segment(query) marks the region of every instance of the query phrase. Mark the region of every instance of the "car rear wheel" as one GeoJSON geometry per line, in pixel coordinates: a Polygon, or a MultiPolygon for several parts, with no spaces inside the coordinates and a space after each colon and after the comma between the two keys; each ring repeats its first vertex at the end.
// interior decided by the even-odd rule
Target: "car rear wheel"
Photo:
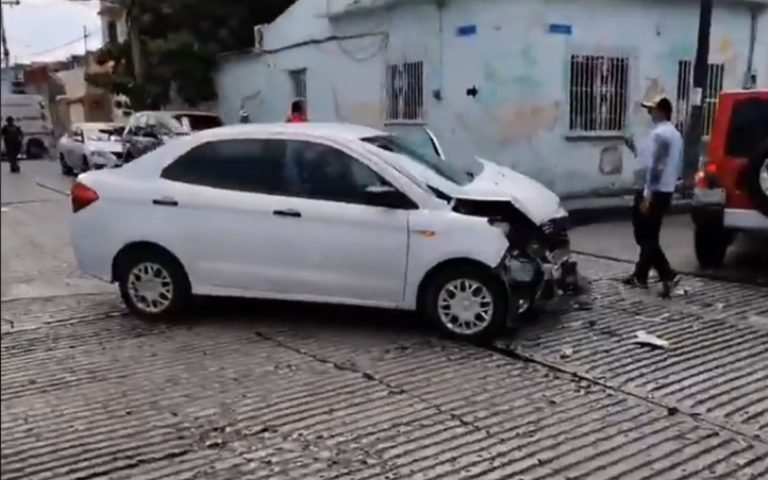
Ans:
{"type": "Polygon", "coordinates": [[[427,292],[424,305],[425,313],[448,335],[455,338],[472,342],[481,342],[491,339],[503,329],[506,322],[509,306],[508,292],[500,279],[479,267],[467,265],[439,271],[431,280],[427,292]]]}
{"type": "Polygon", "coordinates": [[[694,231],[695,252],[699,265],[704,268],[712,268],[719,267],[723,265],[727,250],[730,243],[730,235],[721,228],[710,228],[696,227],[694,231]]]}
{"type": "Polygon", "coordinates": [[[59,155],[59,160],[61,168],[61,173],[66,176],[71,176],[75,175],[73,170],[68,164],[65,159],[64,153],[59,155]]]}
{"type": "Polygon", "coordinates": [[[132,312],[142,317],[148,318],[169,316],[181,312],[188,304],[191,297],[191,289],[189,280],[181,264],[171,255],[151,249],[139,249],[120,258],[117,279],[123,301],[132,312]]]}

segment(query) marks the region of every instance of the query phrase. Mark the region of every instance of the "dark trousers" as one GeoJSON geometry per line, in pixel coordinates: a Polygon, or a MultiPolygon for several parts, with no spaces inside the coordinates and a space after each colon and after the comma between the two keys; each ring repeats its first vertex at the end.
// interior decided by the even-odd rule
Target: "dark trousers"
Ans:
{"type": "Polygon", "coordinates": [[[19,171],[19,166],[18,161],[19,151],[14,149],[8,149],[6,152],[10,166],[10,170],[13,172],[19,171]]]}
{"type": "Polygon", "coordinates": [[[649,208],[646,213],[641,212],[640,207],[643,197],[642,192],[638,192],[635,197],[633,205],[633,225],[635,241],[640,248],[640,254],[635,269],[635,276],[642,281],[647,281],[650,270],[655,268],[661,280],[665,281],[670,280],[674,277],[675,273],[671,267],[660,245],[660,235],[663,219],[670,206],[672,193],[653,192],[651,198],[649,208]]]}

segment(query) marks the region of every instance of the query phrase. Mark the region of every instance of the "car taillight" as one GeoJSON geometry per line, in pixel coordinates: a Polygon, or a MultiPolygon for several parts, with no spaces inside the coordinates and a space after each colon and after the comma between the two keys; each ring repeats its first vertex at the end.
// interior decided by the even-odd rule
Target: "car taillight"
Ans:
{"type": "Polygon", "coordinates": [[[95,190],[80,182],[75,182],[71,188],[71,201],[73,213],[76,213],[95,202],[99,199],[99,195],[95,190]]]}
{"type": "Polygon", "coordinates": [[[720,183],[717,164],[713,162],[708,162],[703,167],[696,175],[695,180],[695,184],[696,188],[707,189],[720,188],[720,183]]]}

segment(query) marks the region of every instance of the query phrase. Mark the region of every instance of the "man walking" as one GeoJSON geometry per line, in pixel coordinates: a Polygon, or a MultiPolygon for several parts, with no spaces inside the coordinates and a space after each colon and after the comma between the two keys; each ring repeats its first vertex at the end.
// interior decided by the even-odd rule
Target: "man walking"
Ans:
{"type": "Polygon", "coordinates": [[[660,96],[642,104],[648,111],[654,123],[654,127],[638,156],[640,164],[647,167],[643,188],[635,196],[633,207],[633,226],[636,241],[640,248],[640,254],[633,273],[623,280],[624,284],[647,288],[650,269],[656,270],[662,282],[662,290],[660,294],[663,298],[669,298],[678,280],[678,274],[672,269],[660,244],[660,235],[663,218],[669,209],[682,164],[683,150],[683,138],[671,121],[672,115],[672,105],[669,99],[664,96],[660,96]]]}
{"type": "Polygon", "coordinates": [[[13,117],[9,116],[6,120],[6,124],[1,127],[0,135],[5,146],[6,153],[9,159],[10,167],[10,171],[13,173],[19,173],[20,169],[18,163],[18,157],[21,152],[23,143],[23,132],[15,123],[13,117]]]}

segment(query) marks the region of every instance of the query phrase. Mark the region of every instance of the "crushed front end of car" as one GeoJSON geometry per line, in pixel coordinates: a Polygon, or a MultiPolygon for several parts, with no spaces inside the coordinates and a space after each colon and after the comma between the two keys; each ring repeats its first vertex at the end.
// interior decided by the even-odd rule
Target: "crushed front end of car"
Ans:
{"type": "Polygon", "coordinates": [[[511,203],[501,200],[455,199],[453,209],[459,213],[486,217],[489,223],[503,230],[511,245],[497,269],[509,287],[510,293],[518,304],[518,313],[525,313],[533,308],[535,304],[565,298],[584,304],[586,296],[590,293],[589,282],[580,274],[577,263],[571,256],[569,232],[570,227],[568,214],[563,209],[554,217],[539,225],[534,223],[511,203]]]}

